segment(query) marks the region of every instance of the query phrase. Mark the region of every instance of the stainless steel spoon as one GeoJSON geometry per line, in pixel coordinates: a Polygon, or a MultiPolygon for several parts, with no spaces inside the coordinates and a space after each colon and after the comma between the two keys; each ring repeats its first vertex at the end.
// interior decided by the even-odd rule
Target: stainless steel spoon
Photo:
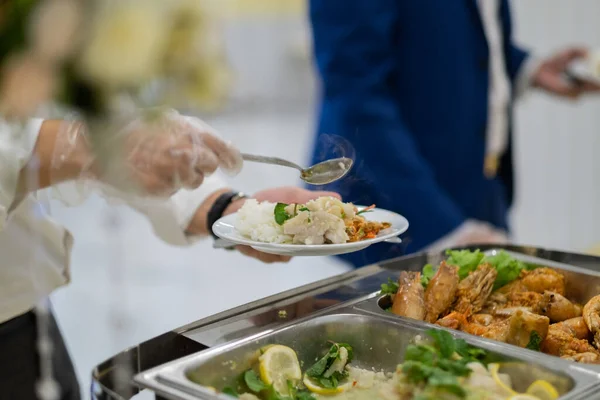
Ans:
{"type": "Polygon", "coordinates": [[[324,185],[338,180],[347,174],[353,165],[353,160],[345,157],[327,160],[312,166],[308,168],[304,168],[292,162],[280,158],[260,156],[242,153],[242,158],[246,161],[257,162],[294,168],[301,172],[300,178],[307,183],[314,185],[324,185]]]}

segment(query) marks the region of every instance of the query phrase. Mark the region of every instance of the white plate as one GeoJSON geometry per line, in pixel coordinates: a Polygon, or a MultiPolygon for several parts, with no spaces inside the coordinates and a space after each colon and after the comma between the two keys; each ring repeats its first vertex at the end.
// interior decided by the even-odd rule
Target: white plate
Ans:
{"type": "MultiPolygon", "coordinates": [[[[297,244],[282,244],[266,243],[252,240],[240,234],[234,227],[237,216],[237,213],[231,214],[220,219],[213,225],[213,232],[222,239],[235,244],[247,245],[262,252],[273,254],[292,256],[328,256],[349,253],[362,250],[373,244],[384,241],[394,239],[408,229],[409,223],[403,216],[393,212],[381,209],[375,209],[370,212],[363,215],[367,220],[385,222],[392,224],[390,228],[380,232],[376,238],[356,242],[340,244],[307,245],[297,244]]],[[[358,206],[356,207],[361,209],[364,207],[358,206]]]]}
{"type": "Polygon", "coordinates": [[[596,65],[596,64],[600,63],[600,55],[597,56],[591,57],[586,59],[578,60],[571,63],[568,67],[568,74],[575,78],[579,80],[592,82],[600,85],[600,72],[598,72],[600,66],[596,65]]]}

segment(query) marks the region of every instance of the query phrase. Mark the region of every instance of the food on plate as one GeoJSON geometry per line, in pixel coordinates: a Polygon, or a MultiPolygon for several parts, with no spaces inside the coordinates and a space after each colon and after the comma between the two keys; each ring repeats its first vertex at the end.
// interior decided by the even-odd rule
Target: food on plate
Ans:
{"type": "Polygon", "coordinates": [[[583,306],[569,298],[565,277],[561,272],[548,268],[527,264],[502,251],[492,256],[487,256],[479,251],[447,251],[447,259],[441,262],[439,266],[426,265],[420,274],[424,292],[412,287],[414,280],[408,280],[402,273],[398,282],[390,281],[382,286],[382,294],[389,295],[392,301],[391,312],[399,316],[435,323],[441,326],[492,339],[578,362],[600,364],[600,296],[593,297],[583,306]],[[424,319],[417,306],[421,303],[425,304],[426,313],[424,319]],[[406,302],[405,307],[397,302],[406,302]]]}
{"type": "Polygon", "coordinates": [[[367,213],[373,209],[374,205],[359,211],[352,203],[345,203],[333,197],[322,197],[303,204],[293,204],[261,202],[252,199],[247,201],[238,212],[235,227],[240,234],[253,240],[268,243],[286,243],[310,245],[331,244],[339,244],[375,238],[381,231],[391,227],[391,223],[370,221],[364,218],[363,214],[367,213]]]}
{"type": "Polygon", "coordinates": [[[588,60],[589,58],[590,69],[592,74],[595,78],[600,79],[600,51],[596,51],[591,54],[590,54],[588,60]]]}
{"type": "MultiPolygon", "coordinates": [[[[502,400],[516,396],[536,400],[556,399],[560,395],[548,381],[538,380],[532,383],[525,393],[517,393],[513,388],[510,375],[503,371],[509,364],[486,363],[486,351],[469,346],[463,339],[454,339],[451,334],[442,330],[432,329],[427,331],[428,341],[418,337],[406,348],[403,362],[392,372],[367,370],[354,365],[355,355],[351,345],[331,342],[323,356],[319,358],[302,373],[295,350],[285,346],[276,345],[265,348],[253,367],[245,372],[236,388],[225,388],[222,392],[243,400],[314,400],[325,399],[348,400],[384,400],[439,399],[450,400],[469,399],[502,400]]],[[[510,363],[515,368],[522,364],[510,363]]]]}

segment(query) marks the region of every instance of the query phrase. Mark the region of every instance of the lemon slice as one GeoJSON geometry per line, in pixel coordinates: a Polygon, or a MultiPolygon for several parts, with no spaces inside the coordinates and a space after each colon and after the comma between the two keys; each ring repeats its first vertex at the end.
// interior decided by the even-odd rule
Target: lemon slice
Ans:
{"type": "Polygon", "coordinates": [[[541,400],[554,400],[558,399],[560,395],[554,386],[548,382],[544,380],[537,380],[532,383],[529,387],[526,392],[528,394],[536,397],[541,400]]]}
{"type": "Polygon", "coordinates": [[[340,394],[352,388],[353,384],[353,380],[349,380],[346,382],[342,383],[335,388],[325,388],[321,386],[305,374],[303,382],[306,387],[310,392],[323,395],[333,395],[340,394]]]}
{"type": "MultiPolygon", "coordinates": [[[[499,376],[500,364],[493,363],[488,365],[488,369],[492,377],[498,386],[499,386],[505,391],[507,396],[514,396],[519,394],[506,384],[499,376]]],[[[510,397],[511,400],[514,398],[510,397]]],[[[526,400],[525,398],[521,400],[526,400]]]]}
{"type": "Polygon", "coordinates": [[[289,395],[288,381],[295,385],[302,379],[302,374],[300,365],[296,354],[294,350],[286,346],[280,345],[275,345],[267,348],[259,358],[259,369],[261,380],[268,385],[273,385],[273,388],[280,394],[285,395],[289,395]]]}
{"type": "Polygon", "coordinates": [[[517,394],[508,398],[506,399],[508,400],[541,400],[536,397],[528,394],[517,394]]]}

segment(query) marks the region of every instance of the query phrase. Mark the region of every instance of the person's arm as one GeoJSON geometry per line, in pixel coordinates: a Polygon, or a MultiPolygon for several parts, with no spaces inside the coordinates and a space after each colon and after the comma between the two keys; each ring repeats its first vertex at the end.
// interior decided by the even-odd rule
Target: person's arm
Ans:
{"type": "Polygon", "coordinates": [[[512,32],[512,22],[509,0],[502,0],[501,7],[501,14],[504,37],[507,72],[512,83],[514,98],[522,96],[530,88],[537,88],[558,96],[575,99],[584,94],[600,92],[600,87],[597,83],[584,81],[574,83],[564,77],[570,62],[587,57],[587,49],[582,47],[569,47],[548,58],[535,57],[515,44],[512,32]]]}
{"type": "Polygon", "coordinates": [[[351,141],[356,153],[356,168],[363,169],[359,177],[385,191],[385,187],[394,187],[394,193],[403,193],[401,198],[391,198],[384,194],[378,197],[378,207],[397,210],[407,217],[411,225],[409,234],[415,244],[422,246],[431,243],[459,227],[465,220],[463,213],[438,183],[427,161],[423,158],[392,92],[394,70],[399,59],[395,43],[398,11],[393,0],[377,1],[349,0],[341,8],[338,2],[333,1],[311,0],[310,5],[310,16],[313,28],[315,57],[322,80],[323,99],[320,131],[335,135],[350,132],[355,133],[351,141]]]}
{"type": "Polygon", "coordinates": [[[38,132],[33,150],[25,163],[20,170],[17,187],[17,195],[21,196],[27,193],[67,181],[77,179],[85,167],[91,165],[93,157],[85,140],[82,135],[73,135],[73,141],[67,149],[60,153],[61,163],[55,163],[54,159],[59,152],[56,146],[61,141],[58,136],[68,134],[64,129],[78,129],[80,123],[67,124],[61,120],[43,120],[38,132]]]}
{"type": "Polygon", "coordinates": [[[5,120],[0,120],[0,229],[11,210],[30,192],[50,186],[54,182],[55,183],[76,178],[79,174],[88,157],[88,153],[84,144],[74,146],[73,151],[65,159],[60,169],[52,171],[52,160],[55,153],[55,143],[60,131],[60,121],[49,121],[33,118],[23,123],[9,122],[5,120]]]}

